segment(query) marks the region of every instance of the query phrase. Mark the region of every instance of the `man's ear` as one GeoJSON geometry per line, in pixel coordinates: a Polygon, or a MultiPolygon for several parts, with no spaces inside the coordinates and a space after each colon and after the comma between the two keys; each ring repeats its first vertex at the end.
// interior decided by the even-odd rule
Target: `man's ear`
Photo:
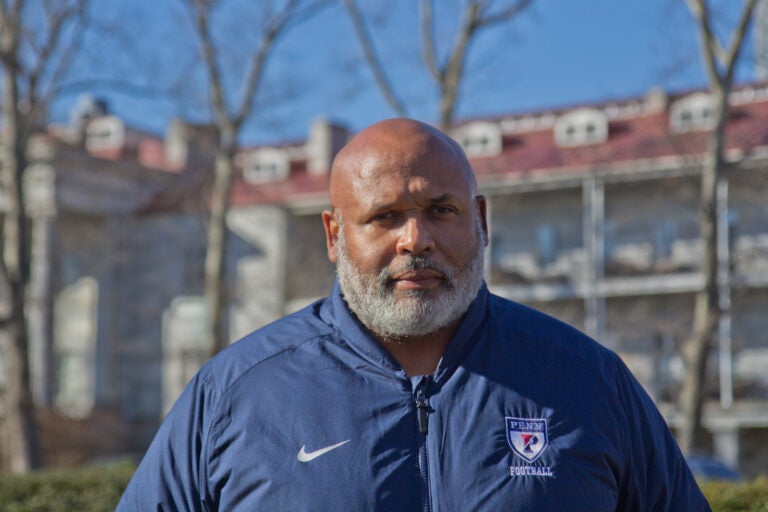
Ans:
{"type": "Polygon", "coordinates": [[[322,218],[326,236],[327,254],[329,259],[332,263],[336,263],[337,259],[337,243],[340,226],[333,211],[327,210],[322,212],[322,218]]]}
{"type": "Polygon", "coordinates": [[[477,212],[480,218],[485,240],[484,241],[484,245],[487,247],[489,243],[489,236],[487,220],[487,204],[486,199],[483,195],[479,195],[475,197],[477,212]]]}

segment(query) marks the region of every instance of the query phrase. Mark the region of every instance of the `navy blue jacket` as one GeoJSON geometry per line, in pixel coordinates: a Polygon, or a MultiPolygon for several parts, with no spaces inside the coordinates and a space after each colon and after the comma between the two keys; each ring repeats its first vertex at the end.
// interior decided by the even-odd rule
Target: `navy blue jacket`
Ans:
{"type": "Polygon", "coordinates": [[[464,317],[434,375],[410,378],[349,311],[336,286],[332,296],[261,329],[228,348],[205,365],[188,386],[163,423],[118,506],[118,511],[184,510],[259,511],[556,511],[705,511],[709,509],[661,415],[618,356],[563,323],[482,290],[464,317]]]}

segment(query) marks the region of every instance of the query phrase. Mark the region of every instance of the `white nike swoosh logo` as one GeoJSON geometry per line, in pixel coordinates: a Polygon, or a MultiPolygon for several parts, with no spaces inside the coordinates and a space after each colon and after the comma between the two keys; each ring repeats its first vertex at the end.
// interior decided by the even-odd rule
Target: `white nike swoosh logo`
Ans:
{"type": "Polygon", "coordinates": [[[297,460],[300,462],[308,462],[313,460],[351,441],[346,439],[345,441],[310,452],[305,452],[305,446],[302,446],[300,450],[297,455],[297,460]]]}

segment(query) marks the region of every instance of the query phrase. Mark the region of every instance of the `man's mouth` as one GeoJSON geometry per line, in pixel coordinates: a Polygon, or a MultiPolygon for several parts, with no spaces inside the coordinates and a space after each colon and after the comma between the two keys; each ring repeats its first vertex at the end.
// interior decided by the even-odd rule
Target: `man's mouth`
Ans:
{"type": "Polygon", "coordinates": [[[395,289],[408,290],[423,290],[435,288],[445,279],[441,273],[427,269],[420,269],[418,270],[410,270],[398,273],[393,276],[391,280],[395,289]]]}

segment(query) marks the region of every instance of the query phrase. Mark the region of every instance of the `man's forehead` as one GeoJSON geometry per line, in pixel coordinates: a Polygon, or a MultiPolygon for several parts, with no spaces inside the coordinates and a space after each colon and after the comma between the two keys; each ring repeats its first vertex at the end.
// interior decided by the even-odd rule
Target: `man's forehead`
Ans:
{"type": "Polygon", "coordinates": [[[404,201],[425,204],[451,198],[458,200],[459,198],[468,199],[473,195],[473,191],[464,174],[453,166],[430,166],[407,165],[403,166],[361,166],[349,171],[346,178],[342,180],[332,197],[335,206],[352,205],[374,208],[378,205],[396,204],[404,201]]]}
{"type": "Polygon", "coordinates": [[[342,150],[334,162],[331,177],[331,199],[335,204],[351,191],[356,195],[363,191],[370,194],[373,189],[393,186],[398,182],[439,182],[451,188],[462,189],[468,187],[474,193],[474,176],[467,160],[459,146],[445,135],[423,124],[406,120],[390,123],[385,122],[363,131],[342,150]],[[394,127],[404,129],[395,131],[394,127]]]}
{"type": "Polygon", "coordinates": [[[411,206],[415,205],[424,206],[439,204],[456,203],[461,202],[464,198],[462,195],[450,192],[440,193],[436,191],[416,191],[412,194],[403,194],[393,190],[381,189],[378,194],[375,193],[371,195],[369,204],[358,202],[360,206],[366,207],[371,210],[380,210],[392,208],[396,208],[407,205],[411,206]]]}
{"type": "Polygon", "coordinates": [[[378,179],[382,176],[401,174],[414,168],[418,162],[438,158],[451,158],[443,144],[436,144],[423,134],[408,138],[386,134],[379,136],[374,135],[355,140],[342,150],[334,164],[332,172],[343,175],[350,172],[353,177],[371,180],[378,179]]]}

